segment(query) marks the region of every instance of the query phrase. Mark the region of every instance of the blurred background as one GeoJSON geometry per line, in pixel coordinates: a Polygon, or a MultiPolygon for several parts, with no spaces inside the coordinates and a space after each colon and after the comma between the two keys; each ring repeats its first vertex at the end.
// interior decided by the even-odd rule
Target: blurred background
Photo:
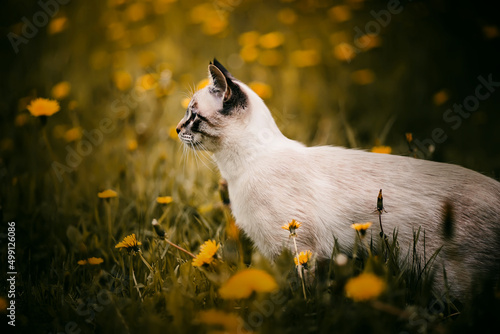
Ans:
{"type": "MultiPolygon", "coordinates": [[[[281,129],[287,136],[310,145],[335,145],[368,149],[381,145],[390,146],[393,154],[410,154],[405,134],[411,132],[419,157],[463,165],[498,179],[500,175],[500,17],[494,3],[481,1],[283,0],[90,0],[86,1],[56,0],[3,0],[0,13],[0,199],[2,221],[17,221],[18,262],[24,267],[18,279],[26,284],[35,281],[43,286],[23,297],[25,304],[65,298],[67,282],[82,254],[104,257],[105,263],[112,263],[113,244],[129,232],[148,236],[151,218],[163,216],[172,234],[192,249],[219,232],[213,207],[218,201],[216,168],[206,157],[184,154],[173,128],[182,117],[192,91],[206,84],[207,64],[215,57],[237,78],[250,85],[267,103],[281,129]],[[49,117],[34,117],[26,108],[36,98],[57,99],[61,110],[49,117]],[[118,191],[119,199],[110,218],[96,193],[110,187],[118,191]],[[156,196],[173,196],[172,209],[166,213],[156,204],[156,196]],[[114,221],[110,232],[100,225],[101,216],[114,221]],[[201,228],[191,236],[193,223],[201,228]]],[[[44,316],[23,315],[48,322],[44,316]]],[[[37,310],[42,313],[52,308],[46,305],[37,310]]]]}

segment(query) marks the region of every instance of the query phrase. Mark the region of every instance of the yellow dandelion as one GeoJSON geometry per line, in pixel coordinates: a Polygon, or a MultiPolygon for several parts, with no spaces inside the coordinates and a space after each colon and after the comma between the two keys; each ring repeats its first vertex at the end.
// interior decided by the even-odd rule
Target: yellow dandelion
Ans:
{"type": "Polygon", "coordinates": [[[294,258],[294,261],[297,266],[300,262],[300,265],[305,266],[306,266],[308,262],[311,258],[312,256],[312,252],[308,250],[304,252],[300,252],[300,253],[297,261],[297,257],[294,258]]]}
{"type": "Polygon", "coordinates": [[[31,102],[27,107],[27,108],[32,115],[37,117],[40,116],[50,116],[59,111],[60,107],[57,101],[43,98],[38,98],[36,99],[31,101],[31,102]]]}
{"type": "Polygon", "coordinates": [[[244,46],[240,51],[240,53],[239,54],[241,59],[248,63],[253,62],[257,59],[259,55],[259,51],[256,47],[252,46],[244,46]]]}
{"type": "Polygon", "coordinates": [[[263,50],[260,54],[258,58],[259,63],[264,66],[275,66],[280,65],[283,61],[283,57],[282,53],[276,50],[263,50]]]}
{"type": "Polygon", "coordinates": [[[246,47],[250,46],[253,47],[257,45],[259,41],[260,34],[256,31],[249,31],[244,33],[239,36],[238,41],[241,46],[246,47]]]}
{"type": "Polygon", "coordinates": [[[345,286],[345,290],[346,296],[352,299],[357,302],[361,301],[365,301],[377,298],[381,293],[385,290],[386,286],[385,282],[379,277],[371,273],[363,273],[358,276],[349,280],[345,286]]]}
{"type": "Polygon", "coordinates": [[[64,139],[68,142],[72,142],[78,140],[82,137],[82,129],[79,127],[75,127],[68,130],[64,133],[64,139]]]}
{"type": "Polygon", "coordinates": [[[434,105],[439,106],[443,104],[448,101],[449,97],[449,95],[447,91],[445,90],[441,90],[439,91],[433,95],[433,101],[434,105]]]}
{"type": "Polygon", "coordinates": [[[328,11],[328,15],[334,20],[337,22],[343,22],[348,21],[351,17],[351,13],[350,8],[346,5],[339,5],[333,7],[328,11]]]}
{"type": "Polygon", "coordinates": [[[169,130],[168,134],[170,138],[176,140],[180,140],[177,133],[176,128],[176,126],[171,126],[169,129],[169,130]]]}
{"type": "Polygon", "coordinates": [[[15,126],[20,127],[24,126],[27,122],[29,117],[28,118],[28,114],[25,113],[17,115],[14,122],[15,126]]]}
{"type": "Polygon", "coordinates": [[[91,258],[80,260],[76,263],[79,265],[83,265],[82,266],[87,264],[92,265],[96,265],[100,264],[104,262],[105,261],[101,258],[91,257],[93,258],[91,258]]]}
{"type": "Polygon", "coordinates": [[[278,289],[278,285],[273,277],[265,271],[251,268],[243,270],[230,277],[218,291],[222,299],[238,299],[247,298],[254,292],[272,292],[278,289]]]}
{"type": "Polygon", "coordinates": [[[291,233],[290,234],[294,235],[296,231],[302,224],[294,219],[292,219],[292,221],[287,224],[283,225],[282,228],[283,229],[287,230],[291,233]]]}
{"type": "Polygon", "coordinates": [[[138,144],[137,140],[133,139],[131,139],[127,141],[127,150],[131,152],[136,150],[138,148],[138,144]]]}
{"type": "Polygon", "coordinates": [[[51,20],[48,27],[48,32],[51,36],[52,35],[59,33],[66,29],[68,21],[67,17],[62,16],[64,17],[58,17],[51,20]]]}
{"type": "Polygon", "coordinates": [[[206,325],[218,326],[223,328],[224,332],[231,333],[241,332],[242,333],[249,333],[243,329],[244,322],[239,316],[233,313],[228,313],[219,310],[211,309],[212,310],[203,311],[198,314],[197,318],[197,322],[202,323],[206,325]]]}
{"type": "Polygon", "coordinates": [[[373,71],[369,69],[360,69],[362,70],[353,71],[355,72],[351,73],[351,78],[354,83],[361,85],[366,85],[372,83],[375,79],[375,75],[373,71]]]}
{"type": "Polygon", "coordinates": [[[117,192],[111,189],[108,189],[98,193],[98,197],[103,199],[116,197],[118,196],[117,192]]]}
{"type": "Polygon", "coordinates": [[[267,99],[271,97],[273,92],[272,93],[272,88],[268,85],[264,83],[260,82],[250,82],[249,86],[257,95],[263,99],[267,99]]]}
{"type": "Polygon", "coordinates": [[[0,313],[6,312],[8,306],[8,302],[6,298],[2,297],[0,297],[0,313]]]}
{"type": "Polygon", "coordinates": [[[170,196],[159,196],[161,197],[157,197],[157,203],[162,204],[168,204],[172,202],[173,200],[174,199],[170,196]]]}
{"type": "Polygon", "coordinates": [[[206,78],[202,80],[197,83],[196,88],[198,90],[200,90],[206,87],[209,83],[209,79],[207,78],[206,78]]]}
{"type": "Polygon", "coordinates": [[[119,90],[124,91],[130,88],[132,84],[132,78],[130,74],[128,72],[124,71],[116,71],[113,75],[113,80],[115,84],[115,85],[119,90]]]}
{"type": "Polygon", "coordinates": [[[101,258],[92,257],[87,259],[88,263],[88,264],[93,265],[97,265],[102,263],[105,261],[101,258]]]}
{"type": "Polygon", "coordinates": [[[187,109],[191,100],[192,99],[188,97],[181,99],[181,105],[183,109],[187,109]]]}
{"type": "Polygon", "coordinates": [[[392,152],[392,148],[389,146],[385,146],[379,145],[381,146],[376,146],[372,147],[371,152],[376,153],[386,154],[390,154],[392,152]]]}
{"type": "Polygon", "coordinates": [[[289,8],[285,8],[285,9],[280,10],[277,15],[279,21],[285,24],[289,24],[288,25],[295,23],[295,22],[297,19],[297,14],[293,10],[289,8]]]}
{"type": "Polygon", "coordinates": [[[363,236],[365,235],[367,230],[372,224],[372,222],[369,222],[365,223],[356,223],[351,225],[351,227],[357,231],[363,236]]]}
{"type": "Polygon", "coordinates": [[[209,264],[213,262],[213,261],[216,257],[216,253],[219,248],[220,248],[220,244],[218,244],[213,240],[208,240],[200,247],[200,251],[197,256],[193,259],[192,265],[198,267],[200,267],[206,264],[209,264]]]}
{"type": "Polygon", "coordinates": [[[263,48],[268,49],[272,49],[277,47],[283,44],[285,39],[283,34],[280,32],[270,32],[270,33],[263,35],[259,38],[259,43],[263,48]]]}
{"type": "Polygon", "coordinates": [[[141,88],[145,90],[149,90],[155,88],[157,85],[158,75],[149,73],[142,76],[138,78],[136,82],[136,86],[141,88]]]}
{"type": "Polygon", "coordinates": [[[340,43],[334,47],[333,52],[334,56],[339,60],[349,62],[356,56],[356,51],[353,46],[347,43],[340,43]]]}
{"type": "Polygon", "coordinates": [[[321,59],[320,54],[314,49],[310,49],[306,50],[297,50],[291,53],[291,60],[292,64],[296,67],[309,67],[314,66],[320,63],[321,59]]]}
{"type": "Polygon", "coordinates": [[[124,248],[128,251],[132,251],[139,252],[139,247],[142,243],[138,241],[137,240],[135,234],[131,234],[123,239],[124,240],[115,245],[115,248],[124,248]]]}
{"type": "Polygon", "coordinates": [[[70,83],[66,81],[62,81],[52,87],[51,93],[52,97],[59,100],[64,99],[70,93],[71,87],[70,83]]]}

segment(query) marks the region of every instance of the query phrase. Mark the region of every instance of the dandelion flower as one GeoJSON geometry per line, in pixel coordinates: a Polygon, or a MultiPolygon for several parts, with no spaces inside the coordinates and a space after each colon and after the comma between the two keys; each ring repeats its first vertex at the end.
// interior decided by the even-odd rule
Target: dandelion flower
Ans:
{"type": "Polygon", "coordinates": [[[282,225],[282,229],[288,230],[289,231],[291,235],[295,235],[295,231],[301,226],[301,223],[296,221],[295,219],[291,219],[293,220],[287,224],[286,223],[283,227],[282,225]]]}
{"type": "Polygon", "coordinates": [[[34,100],[27,106],[27,108],[32,115],[37,117],[40,116],[50,116],[59,111],[60,107],[57,101],[43,98],[38,98],[34,100]]]}
{"type": "Polygon", "coordinates": [[[363,273],[358,276],[349,280],[345,286],[345,290],[346,296],[356,301],[365,301],[377,298],[381,293],[385,290],[386,286],[385,282],[379,277],[371,273],[363,273]]]}
{"type": "Polygon", "coordinates": [[[350,226],[357,231],[363,236],[365,235],[367,230],[372,224],[372,222],[362,223],[364,224],[359,223],[353,224],[350,226]]]}
{"type": "Polygon", "coordinates": [[[208,264],[212,263],[216,256],[216,251],[220,248],[220,244],[218,244],[213,240],[208,240],[200,247],[200,251],[197,256],[193,259],[192,265],[198,267],[200,267],[206,264],[208,264]]]}
{"type": "MultiPolygon", "coordinates": [[[[242,329],[244,323],[242,319],[237,315],[233,313],[228,313],[218,310],[213,309],[205,311],[199,312],[197,318],[197,322],[202,323],[208,325],[219,326],[223,328],[225,332],[231,333],[235,333],[242,329]]],[[[244,329],[242,333],[248,333],[244,329]]]]}
{"type": "Polygon", "coordinates": [[[137,140],[133,139],[131,139],[127,141],[127,150],[131,152],[136,150],[138,146],[138,144],[137,140]]]}
{"type": "Polygon", "coordinates": [[[271,97],[273,92],[272,93],[272,88],[268,85],[264,83],[260,82],[252,82],[248,85],[259,97],[263,99],[267,99],[271,97]]]}
{"type": "Polygon", "coordinates": [[[168,204],[172,202],[173,202],[173,198],[170,196],[159,196],[161,197],[157,197],[157,203],[162,204],[168,204]]]}
{"type": "Polygon", "coordinates": [[[114,247],[117,248],[124,248],[128,251],[140,252],[139,251],[139,247],[137,247],[141,245],[141,242],[137,241],[135,234],[131,234],[123,239],[124,240],[120,242],[114,247]]]}
{"type": "Polygon", "coordinates": [[[92,265],[96,265],[100,264],[104,262],[105,261],[101,258],[91,257],[93,258],[91,258],[80,260],[76,263],[79,265],[83,265],[82,266],[87,264],[92,265]]]}
{"type": "Polygon", "coordinates": [[[299,265],[305,266],[307,265],[312,256],[312,252],[308,250],[304,252],[300,252],[300,253],[297,261],[297,257],[294,258],[295,263],[297,266],[299,262],[301,264],[299,265]]]}
{"type": "Polygon", "coordinates": [[[118,195],[116,191],[109,189],[103,191],[98,193],[98,197],[103,199],[117,197],[118,195]]]}
{"type": "Polygon", "coordinates": [[[66,81],[62,81],[57,84],[52,88],[51,93],[52,97],[56,99],[60,100],[66,97],[70,93],[71,87],[70,83],[66,81]]]}
{"type": "Polygon", "coordinates": [[[101,258],[91,257],[92,258],[88,258],[88,260],[87,260],[90,265],[97,265],[102,263],[105,261],[101,258]]]}
{"type": "Polygon", "coordinates": [[[222,299],[236,299],[247,298],[254,292],[272,292],[278,289],[278,285],[273,277],[265,271],[251,268],[240,271],[230,278],[228,280],[218,291],[222,299]]]}
{"type": "Polygon", "coordinates": [[[371,152],[385,154],[390,154],[392,152],[392,148],[389,146],[374,146],[373,148],[372,146],[371,152]]]}

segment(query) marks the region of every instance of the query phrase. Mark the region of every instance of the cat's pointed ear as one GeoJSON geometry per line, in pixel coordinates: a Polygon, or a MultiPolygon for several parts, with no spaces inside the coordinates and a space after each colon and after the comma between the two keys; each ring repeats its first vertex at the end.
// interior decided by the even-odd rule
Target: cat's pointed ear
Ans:
{"type": "Polygon", "coordinates": [[[227,79],[223,73],[218,67],[213,64],[210,64],[208,68],[209,70],[209,76],[210,82],[216,89],[220,95],[221,96],[223,96],[223,100],[224,102],[228,100],[229,99],[231,95],[231,91],[227,82],[227,79]]]}

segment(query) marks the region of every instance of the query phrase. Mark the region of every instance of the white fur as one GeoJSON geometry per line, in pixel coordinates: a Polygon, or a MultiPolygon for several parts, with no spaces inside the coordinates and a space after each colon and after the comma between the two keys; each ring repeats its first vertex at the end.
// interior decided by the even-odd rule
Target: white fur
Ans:
{"type": "MultiPolygon", "coordinates": [[[[337,147],[307,147],[282,135],[263,101],[247,85],[237,82],[248,98],[248,107],[233,116],[225,116],[216,123],[224,127],[220,141],[212,150],[222,177],[227,179],[232,209],[238,226],[246,233],[265,256],[272,258],[279,254],[284,246],[291,246],[288,232],[280,227],[294,219],[304,224],[296,231],[299,251],[310,250],[320,258],[330,258],[336,237],[345,252],[349,252],[356,235],[350,224],[373,221],[370,231],[374,241],[380,240],[379,234],[378,213],[374,212],[378,193],[382,188],[386,212],[382,217],[384,232],[390,236],[396,228],[399,232],[398,241],[404,256],[413,242],[413,232],[420,228],[425,231],[427,258],[442,245],[436,272],[442,286],[441,265],[445,265],[452,292],[459,294],[468,294],[476,279],[492,272],[498,265],[500,245],[500,183],[476,172],[454,165],[337,147]],[[452,237],[445,239],[443,231],[443,208],[446,202],[451,204],[453,214],[452,237]]],[[[212,115],[218,107],[201,91],[199,96],[195,95],[200,111],[212,115]],[[204,101],[209,101],[204,109],[204,101]]]]}

